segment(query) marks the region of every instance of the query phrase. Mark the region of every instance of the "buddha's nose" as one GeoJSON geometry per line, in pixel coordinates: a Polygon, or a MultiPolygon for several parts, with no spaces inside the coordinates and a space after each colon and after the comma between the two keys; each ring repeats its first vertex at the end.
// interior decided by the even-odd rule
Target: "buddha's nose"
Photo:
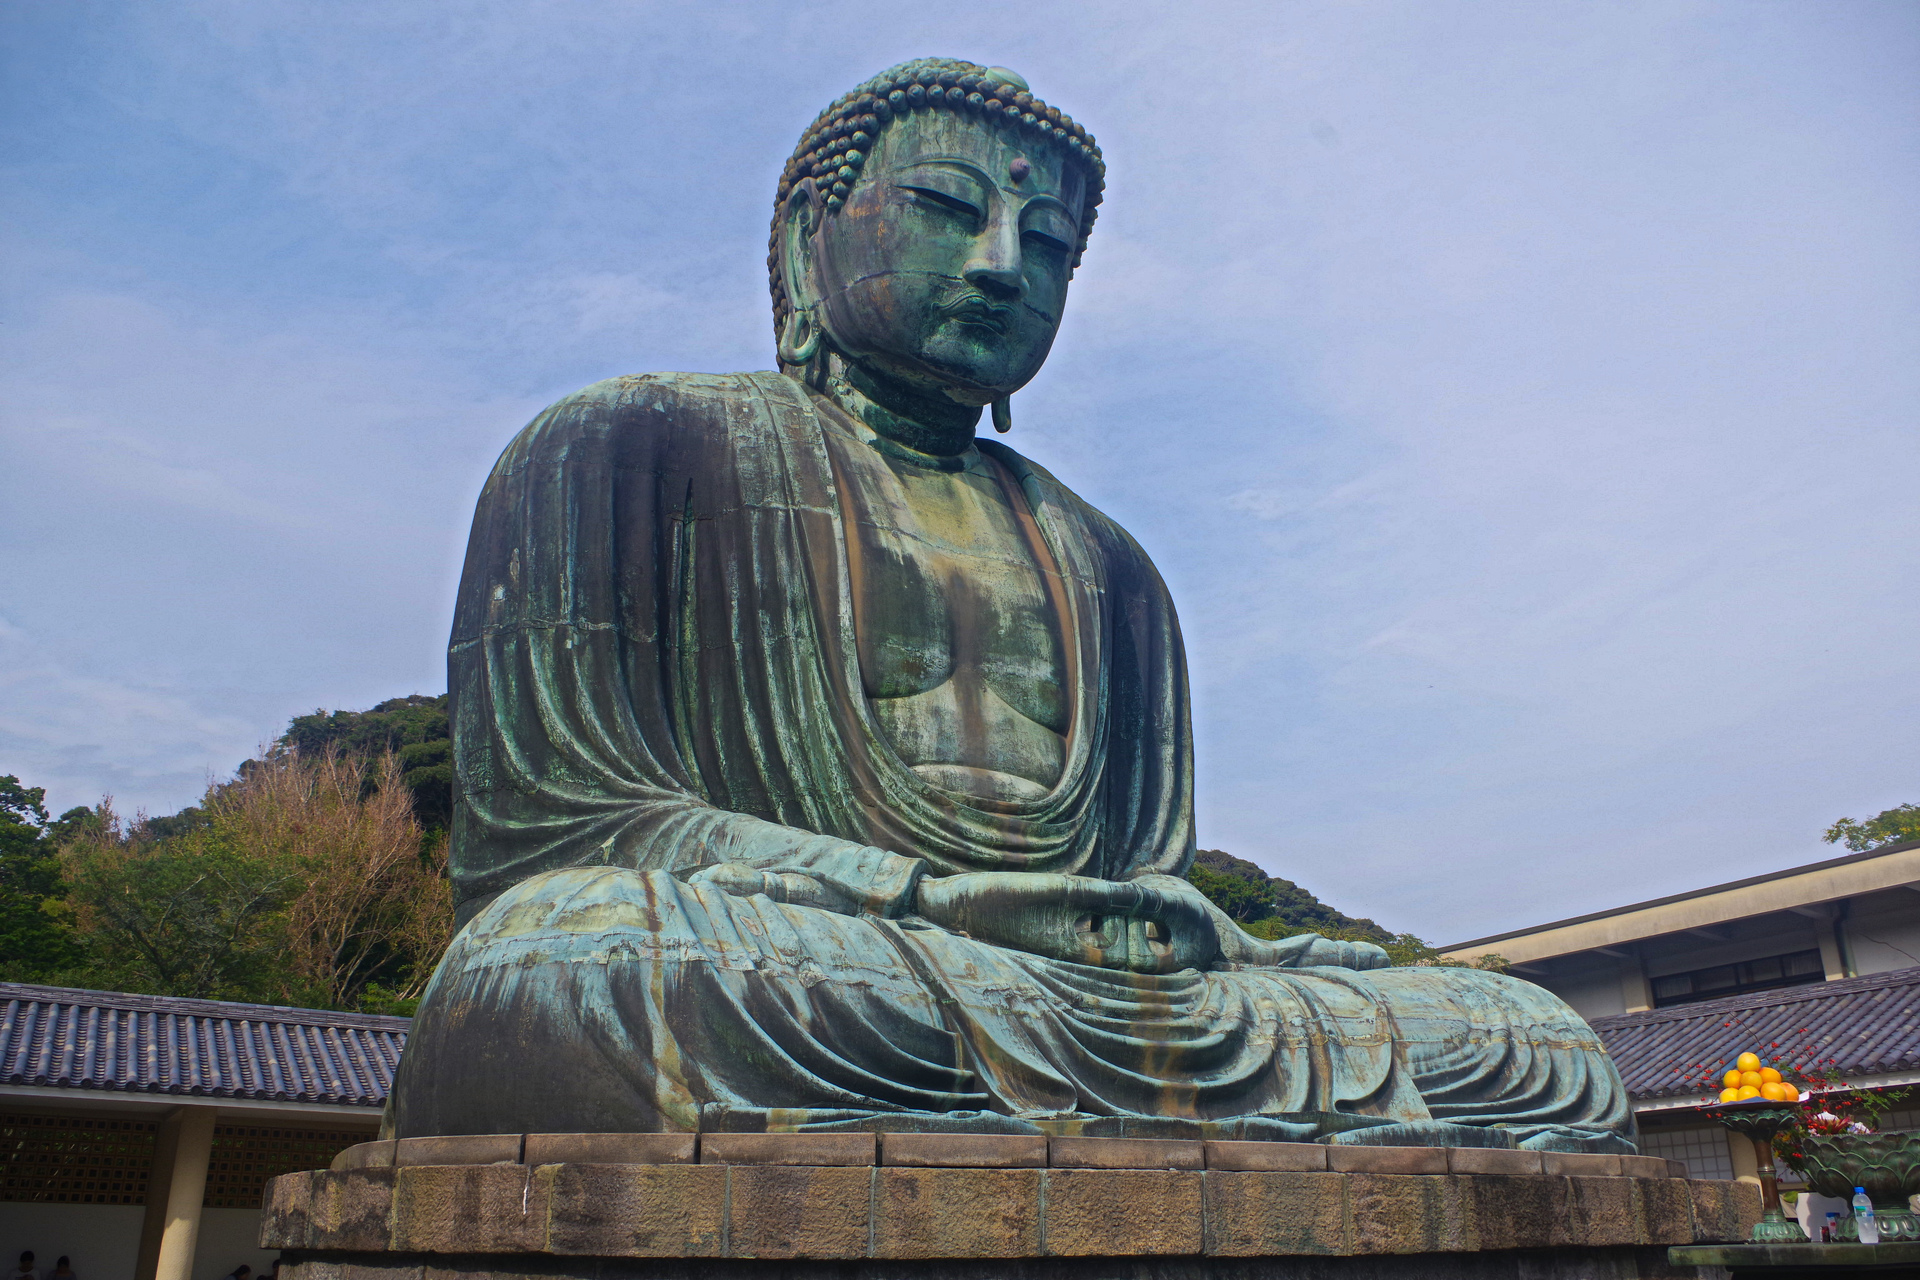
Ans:
{"type": "Polygon", "coordinates": [[[963,270],[964,278],[983,294],[992,299],[1010,302],[1017,300],[1023,291],[1023,275],[1019,234],[1017,225],[995,225],[989,227],[976,246],[976,251],[963,270]]]}

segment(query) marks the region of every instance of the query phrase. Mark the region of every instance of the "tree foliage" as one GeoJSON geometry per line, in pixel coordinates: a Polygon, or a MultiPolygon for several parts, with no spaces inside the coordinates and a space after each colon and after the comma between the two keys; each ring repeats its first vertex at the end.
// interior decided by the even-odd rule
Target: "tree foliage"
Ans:
{"type": "Polygon", "coordinates": [[[101,985],[158,993],[344,1008],[416,998],[449,937],[452,914],[443,836],[426,837],[416,821],[400,762],[391,751],[369,760],[330,747],[313,756],[287,749],[250,764],[235,781],[211,786],[191,823],[124,822],[106,801],[61,849],[66,922],[101,985]]]}
{"type": "Polygon", "coordinates": [[[331,746],[311,755],[291,750],[275,754],[208,799],[210,840],[244,850],[261,865],[285,870],[295,884],[270,932],[281,949],[287,987],[326,1007],[353,1007],[375,978],[386,977],[403,997],[418,995],[448,939],[453,904],[444,874],[446,846],[443,836],[424,843],[400,760],[389,750],[369,761],[331,746]],[[363,795],[363,779],[371,776],[372,789],[363,795]]]}
{"type": "MultiPolygon", "coordinates": [[[[320,717],[312,751],[283,738],[231,779],[211,785],[199,803],[164,818],[122,817],[108,800],[49,821],[40,790],[0,777],[0,978],[68,985],[384,1012],[410,1012],[450,937],[453,915],[444,830],[424,830],[416,815],[420,794],[401,755],[365,733],[348,750],[326,730],[357,726],[348,714],[320,717]]],[[[432,705],[411,727],[431,732],[432,705]]],[[[411,710],[434,699],[397,700],[411,710]]]]}
{"type": "MultiPolygon", "coordinates": [[[[1466,966],[1466,962],[1444,958],[1436,947],[1411,933],[1392,934],[1371,919],[1348,917],[1293,881],[1270,876],[1253,863],[1216,850],[1200,850],[1186,878],[1252,936],[1272,940],[1311,932],[1336,940],[1372,942],[1384,949],[1395,966],[1466,966]]],[[[1504,971],[1507,962],[1497,955],[1480,956],[1469,967],[1504,971]]]]}
{"type": "Polygon", "coordinates": [[[1321,901],[1311,892],[1284,878],[1272,877],[1254,863],[1217,850],[1199,850],[1187,878],[1233,919],[1245,923],[1271,920],[1296,932],[1315,932],[1327,936],[1350,934],[1353,939],[1384,943],[1394,936],[1370,919],[1352,918],[1321,901]]]}
{"type": "Polygon", "coordinates": [[[412,798],[415,819],[427,830],[446,830],[451,824],[453,773],[447,695],[412,695],[383,701],[365,712],[320,710],[294,718],[274,749],[299,752],[311,757],[331,747],[370,760],[386,752],[396,753],[402,768],[402,781],[412,798]]]}
{"type": "Polygon", "coordinates": [[[1854,852],[1865,852],[1884,845],[1920,839],[1920,805],[1908,803],[1886,810],[1865,821],[1842,818],[1829,827],[1824,837],[1826,843],[1841,843],[1854,852]]]}
{"type": "Polygon", "coordinates": [[[67,894],[62,913],[87,959],[93,986],[204,998],[262,998],[271,994],[274,947],[266,922],[296,889],[293,870],[236,845],[209,826],[171,839],[156,838],[144,821],[125,822],[104,799],[78,834],[62,847],[60,855],[67,894]]]}
{"type": "Polygon", "coordinates": [[[56,915],[63,895],[57,851],[60,841],[91,812],[81,807],[51,821],[44,807],[44,788],[24,786],[16,775],[0,776],[0,979],[22,980],[63,971],[79,963],[79,949],[56,915]]]}

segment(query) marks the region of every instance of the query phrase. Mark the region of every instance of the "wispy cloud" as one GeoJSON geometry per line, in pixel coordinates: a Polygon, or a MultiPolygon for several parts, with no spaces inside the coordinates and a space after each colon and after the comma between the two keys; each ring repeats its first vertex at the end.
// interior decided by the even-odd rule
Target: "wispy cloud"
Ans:
{"type": "Polygon", "coordinates": [[[148,796],[192,795],[254,744],[254,727],[243,717],[209,710],[195,692],[85,674],[63,660],[64,636],[41,637],[0,618],[0,758],[10,766],[31,760],[28,784],[45,786],[59,810],[112,794],[131,799],[136,807],[148,796]]]}

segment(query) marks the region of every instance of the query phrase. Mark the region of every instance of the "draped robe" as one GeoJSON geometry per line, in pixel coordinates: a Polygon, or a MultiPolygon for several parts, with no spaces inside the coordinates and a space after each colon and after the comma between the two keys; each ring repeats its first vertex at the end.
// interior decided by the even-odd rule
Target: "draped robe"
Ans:
{"type": "Polygon", "coordinates": [[[911,912],[919,878],[973,871],[1043,871],[1112,880],[1184,872],[1193,858],[1191,745],[1184,655],[1172,602],[1150,560],[1124,531],[1010,448],[976,442],[1013,477],[1065,586],[1064,648],[1071,721],[1061,779],[1038,800],[990,800],[939,789],[894,755],[861,688],[839,485],[827,432],[844,431],[793,378],[765,374],[635,376],[596,384],[543,412],[500,458],[478,503],[448,658],[456,777],[452,870],[462,926],[427,991],[395,1085],[391,1121],[400,1133],[841,1128],[1267,1136],[1628,1150],[1633,1128],[1618,1075],[1584,1021],[1544,990],[1497,974],[1460,970],[1249,969],[1134,975],[1034,956],[940,929],[911,912]],[[844,897],[846,913],[728,893],[685,877],[718,861],[808,875],[844,897]]]}

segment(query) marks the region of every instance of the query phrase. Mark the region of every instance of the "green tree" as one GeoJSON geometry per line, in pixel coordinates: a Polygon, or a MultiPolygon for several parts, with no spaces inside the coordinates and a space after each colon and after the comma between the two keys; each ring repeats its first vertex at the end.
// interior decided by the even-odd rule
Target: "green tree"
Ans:
{"type": "Polygon", "coordinates": [[[0,979],[19,981],[56,981],[81,962],[81,949],[70,930],[61,923],[59,910],[64,894],[57,852],[58,841],[91,812],[77,808],[52,821],[44,807],[44,788],[24,786],[16,775],[0,776],[0,979]]]}
{"type": "Polygon", "coordinates": [[[273,921],[285,999],[352,1009],[376,983],[392,998],[418,997],[451,935],[452,901],[445,870],[445,835],[425,835],[417,823],[399,759],[389,750],[371,761],[329,747],[318,754],[279,752],[206,799],[211,831],[219,841],[288,870],[296,886],[273,921]]]}
{"type": "Polygon", "coordinates": [[[428,831],[448,829],[451,824],[453,775],[447,695],[414,695],[383,701],[367,711],[327,711],[323,709],[293,719],[275,745],[275,750],[293,750],[313,759],[330,747],[372,761],[389,751],[397,754],[402,770],[402,781],[412,797],[415,819],[428,831]]]}
{"type": "Polygon", "coordinates": [[[1187,879],[1221,910],[1238,922],[1245,923],[1266,919],[1274,915],[1273,895],[1269,886],[1257,883],[1246,877],[1223,871],[1197,861],[1188,873],[1187,879]]]}
{"type": "Polygon", "coordinates": [[[1854,852],[1864,852],[1884,845],[1920,839],[1920,805],[1908,803],[1886,810],[1865,821],[1842,818],[1829,827],[1824,837],[1826,843],[1841,843],[1854,852]]]}
{"type": "Polygon", "coordinates": [[[89,822],[64,844],[59,855],[68,892],[66,911],[86,948],[88,968],[100,985],[141,992],[207,998],[265,998],[276,994],[280,953],[271,927],[272,915],[289,901],[298,886],[293,870],[204,826],[166,839],[156,839],[145,822],[125,823],[104,799],[89,822]]]}
{"type": "Polygon", "coordinates": [[[171,995],[264,1000],[315,1007],[410,1012],[451,934],[452,911],[444,833],[422,833],[397,755],[389,751],[370,761],[330,746],[312,756],[287,748],[246,764],[235,779],[210,786],[200,804],[163,824],[142,819],[126,824],[106,801],[60,850],[67,899],[60,905],[84,951],[89,984],[171,995]]]}
{"type": "Polygon", "coordinates": [[[361,711],[318,711],[295,718],[268,750],[176,814],[126,821],[108,801],[49,820],[42,791],[11,777],[0,779],[0,979],[409,1013],[451,934],[452,908],[445,867],[453,795],[447,697],[410,695],[361,711]]]}
{"type": "Polygon", "coordinates": [[[1392,934],[1370,919],[1349,917],[1290,880],[1270,876],[1255,864],[1218,850],[1199,850],[1186,879],[1251,935],[1271,941],[1311,932],[1334,940],[1371,942],[1384,948],[1394,966],[1427,966],[1466,967],[1504,971],[1508,962],[1496,955],[1486,955],[1469,962],[1445,958],[1434,945],[1410,933],[1392,934]]]}
{"type": "Polygon", "coordinates": [[[1330,937],[1351,935],[1355,939],[1383,943],[1395,936],[1371,920],[1351,917],[1322,902],[1313,893],[1286,879],[1271,877],[1254,863],[1217,850],[1199,850],[1187,879],[1227,914],[1244,924],[1265,921],[1275,922],[1270,927],[1287,927],[1291,933],[1314,932],[1330,937]]]}

